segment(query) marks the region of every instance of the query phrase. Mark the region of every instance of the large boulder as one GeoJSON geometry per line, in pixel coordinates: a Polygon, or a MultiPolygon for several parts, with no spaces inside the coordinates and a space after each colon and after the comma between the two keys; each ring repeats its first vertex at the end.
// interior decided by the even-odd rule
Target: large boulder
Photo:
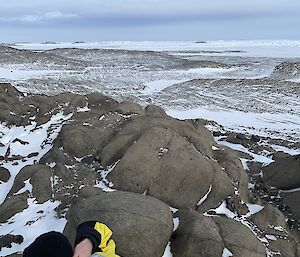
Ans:
{"type": "Polygon", "coordinates": [[[8,235],[1,236],[0,239],[0,252],[2,247],[8,248],[11,248],[13,243],[17,244],[21,244],[22,243],[24,239],[22,235],[18,235],[6,234],[8,235]]]}
{"type": "Polygon", "coordinates": [[[209,187],[209,189],[206,193],[206,194],[202,196],[198,204],[197,202],[197,206],[196,210],[201,213],[203,213],[213,208],[215,208],[220,205],[220,202],[224,199],[226,199],[234,195],[234,189],[233,185],[231,181],[228,177],[226,173],[225,174],[222,170],[218,170],[214,175],[212,182],[209,187]]]}
{"type": "MultiPolygon", "coordinates": [[[[19,192],[21,189],[25,187],[25,182],[27,179],[32,186],[32,195],[36,198],[38,203],[42,203],[50,199],[52,195],[51,179],[52,173],[51,168],[46,165],[37,164],[35,165],[30,165],[23,168],[18,174],[15,179],[13,186],[8,195],[11,196],[19,192]]],[[[31,192],[27,192],[27,194],[31,193],[31,192]]]]}
{"type": "Polygon", "coordinates": [[[115,188],[120,190],[141,193],[147,192],[148,195],[152,195],[174,207],[181,208],[194,208],[202,197],[212,188],[212,193],[209,200],[206,204],[206,208],[216,207],[222,200],[233,193],[233,182],[212,157],[212,146],[213,138],[205,128],[193,125],[193,123],[180,121],[171,118],[151,117],[148,116],[144,117],[137,117],[130,120],[125,124],[109,143],[97,152],[95,158],[99,160],[102,166],[105,167],[116,164],[107,177],[109,181],[113,182],[115,188]]]}
{"type": "Polygon", "coordinates": [[[263,169],[263,178],[264,182],[272,186],[274,186],[280,189],[292,189],[300,187],[300,155],[295,155],[297,156],[289,156],[277,159],[277,160],[264,168],[263,169]]]}
{"type": "Polygon", "coordinates": [[[266,257],[266,251],[264,246],[246,226],[239,222],[223,217],[208,217],[191,210],[179,210],[179,226],[172,237],[171,246],[173,256],[206,257],[222,256],[222,253],[225,247],[235,256],[244,257],[266,257]]]}
{"type": "Polygon", "coordinates": [[[22,211],[28,207],[27,199],[27,195],[23,193],[24,194],[9,196],[11,197],[6,198],[5,202],[0,205],[0,223],[4,223],[13,216],[18,213],[22,211]]]}
{"type": "Polygon", "coordinates": [[[171,245],[172,253],[174,257],[188,256],[191,257],[211,257],[222,256],[222,253],[225,246],[224,245],[223,240],[219,233],[219,229],[215,222],[211,218],[203,216],[196,212],[191,210],[179,210],[179,226],[172,236],[171,245]]]}
{"type": "Polygon", "coordinates": [[[40,164],[56,164],[58,163],[68,165],[73,165],[75,160],[75,159],[70,156],[67,154],[61,149],[55,146],[53,147],[52,147],[50,151],[43,156],[40,161],[40,164]]]}
{"type": "Polygon", "coordinates": [[[222,146],[220,146],[217,150],[213,151],[213,155],[214,157],[223,168],[226,173],[237,185],[239,190],[240,196],[243,201],[248,202],[248,176],[244,169],[242,164],[239,158],[235,152],[234,151],[222,146]]]}
{"type": "Polygon", "coordinates": [[[268,248],[273,252],[276,252],[281,254],[281,256],[288,257],[298,257],[300,253],[300,245],[298,241],[298,244],[292,239],[290,237],[284,238],[278,238],[275,240],[269,240],[269,244],[268,248]]]}
{"type": "Polygon", "coordinates": [[[146,116],[155,117],[159,117],[163,118],[164,117],[168,117],[168,116],[163,108],[160,107],[155,105],[149,105],[145,108],[145,112],[146,116]]]}
{"type": "Polygon", "coordinates": [[[220,234],[226,247],[232,252],[233,256],[246,257],[266,257],[266,250],[264,245],[257,238],[254,234],[248,227],[237,221],[223,217],[213,217],[214,221],[215,221],[219,228],[220,234]]]}
{"type": "Polygon", "coordinates": [[[300,222],[300,191],[297,191],[293,192],[286,192],[281,194],[282,197],[284,202],[291,210],[295,216],[298,222],[300,222]]]}
{"type": "Polygon", "coordinates": [[[54,96],[53,98],[60,104],[67,105],[72,107],[81,108],[85,107],[87,104],[87,98],[83,95],[76,94],[68,92],[64,92],[54,96]]]}
{"type": "MultiPolygon", "coordinates": [[[[114,187],[121,190],[142,193],[146,191],[151,195],[177,208],[195,207],[198,202],[208,191],[211,185],[214,189],[218,189],[217,176],[221,176],[226,187],[232,188],[230,180],[217,164],[200,153],[194,146],[179,135],[171,128],[152,127],[144,131],[137,140],[126,152],[120,161],[108,176],[108,179],[114,183],[114,187]]],[[[228,195],[223,195],[214,203],[217,204],[228,195]]]]}
{"type": "MultiPolygon", "coordinates": [[[[55,99],[46,95],[33,95],[33,96],[26,98],[22,101],[22,105],[21,108],[23,108],[23,106],[31,106],[33,107],[30,111],[31,116],[35,116],[35,120],[36,120],[38,124],[43,124],[49,121],[54,114],[56,114],[61,111],[59,108],[58,103],[55,99]]],[[[24,111],[21,112],[24,113],[24,111]]]]}
{"type": "Polygon", "coordinates": [[[143,131],[150,129],[154,127],[165,128],[170,128],[176,132],[187,141],[191,143],[197,150],[208,157],[212,157],[212,148],[213,138],[205,128],[199,132],[197,130],[191,123],[177,120],[171,118],[145,117],[140,116],[130,120],[125,124],[109,143],[103,149],[99,149],[97,156],[103,166],[108,166],[114,164],[118,160],[122,158],[130,146],[139,138],[143,131]]]}
{"type": "Polygon", "coordinates": [[[108,111],[112,111],[112,112],[116,110],[116,107],[118,103],[117,101],[98,92],[94,92],[86,95],[86,96],[88,100],[88,108],[93,109],[98,109],[108,111]]]}
{"type": "Polygon", "coordinates": [[[145,111],[139,104],[132,102],[125,101],[120,103],[119,103],[116,108],[116,111],[124,115],[137,114],[141,115],[145,115],[145,111]]]}
{"type": "Polygon", "coordinates": [[[5,182],[7,182],[8,181],[10,177],[10,173],[6,168],[2,167],[0,167],[0,181],[5,182]]]}
{"type": "Polygon", "coordinates": [[[267,238],[271,238],[268,248],[274,252],[280,252],[282,256],[291,257],[297,257],[297,239],[295,240],[292,233],[288,228],[286,223],[286,219],[282,212],[281,212],[270,204],[266,204],[264,208],[259,212],[255,214],[251,217],[252,220],[259,229],[267,238]]]}
{"type": "Polygon", "coordinates": [[[258,227],[261,231],[264,231],[271,234],[278,233],[279,235],[283,235],[278,230],[274,230],[274,227],[281,227],[285,230],[287,228],[286,225],[285,217],[282,212],[281,212],[270,204],[266,204],[263,209],[259,212],[253,215],[252,215],[251,219],[258,227]]]}
{"type": "Polygon", "coordinates": [[[21,103],[20,98],[24,96],[23,94],[10,84],[8,83],[0,83],[0,122],[4,122],[8,124],[18,124],[21,122],[22,118],[19,114],[20,108],[21,103]]]}
{"type": "Polygon", "coordinates": [[[25,95],[22,93],[9,83],[0,83],[0,94],[5,94],[10,97],[17,98],[23,97],[25,95]]]}
{"type": "Polygon", "coordinates": [[[81,124],[73,124],[64,126],[60,134],[63,146],[65,151],[73,156],[78,157],[82,157],[93,154],[99,146],[107,144],[109,139],[112,132],[111,130],[94,126],[85,126],[81,124]]]}
{"type": "Polygon", "coordinates": [[[68,221],[64,232],[69,238],[72,243],[74,240],[76,226],[83,222],[90,220],[97,220],[109,226],[113,232],[113,237],[117,246],[116,250],[119,255],[124,256],[140,257],[141,255],[147,257],[162,256],[165,248],[171,236],[173,225],[171,212],[168,206],[162,202],[154,198],[137,194],[119,191],[119,192],[106,193],[102,192],[84,199],[79,198],[76,203],[72,205],[67,215],[68,221]]]}

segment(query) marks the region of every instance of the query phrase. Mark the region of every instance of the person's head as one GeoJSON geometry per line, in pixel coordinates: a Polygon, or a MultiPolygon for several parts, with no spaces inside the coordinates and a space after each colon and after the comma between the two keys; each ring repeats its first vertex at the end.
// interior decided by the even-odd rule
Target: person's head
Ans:
{"type": "Polygon", "coordinates": [[[72,257],[73,255],[73,249],[67,238],[62,233],[56,232],[50,232],[43,234],[34,240],[35,241],[26,248],[23,253],[23,257],[72,257]]]}

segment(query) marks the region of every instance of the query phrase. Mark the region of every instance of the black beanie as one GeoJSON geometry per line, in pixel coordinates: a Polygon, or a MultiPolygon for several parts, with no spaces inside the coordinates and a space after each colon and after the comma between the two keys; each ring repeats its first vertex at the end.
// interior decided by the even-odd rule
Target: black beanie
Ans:
{"type": "Polygon", "coordinates": [[[23,253],[23,257],[71,257],[73,256],[73,252],[72,247],[67,238],[61,233],[52,231],[41,235],[37,238],[36,237],[35,241],[26,248],[23,253]]]}

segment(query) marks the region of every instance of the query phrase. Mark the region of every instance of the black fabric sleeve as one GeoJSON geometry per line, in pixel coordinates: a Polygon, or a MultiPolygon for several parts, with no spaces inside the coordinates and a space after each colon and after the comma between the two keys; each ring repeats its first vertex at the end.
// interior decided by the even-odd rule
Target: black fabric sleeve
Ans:
{"type": "Polygon", "coordinates": [[[98,251],[98,247],[101,241],[101,234],[94,229],[96,222],[97,221],[89,221],[83,223],[78,226],[76,236],[75,246],[85,239],[87,238],[88,239],[92,241],[93,247],[92,254],[98,251]]]}

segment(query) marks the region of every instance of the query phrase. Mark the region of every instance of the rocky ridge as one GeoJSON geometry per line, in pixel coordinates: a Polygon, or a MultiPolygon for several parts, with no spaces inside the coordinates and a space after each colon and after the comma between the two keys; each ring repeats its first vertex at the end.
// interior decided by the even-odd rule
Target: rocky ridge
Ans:
{"type": "MultiPolygon", "coordinates": [[[[35,208],[33,217],[28,217],[21,230],[30,229],[40,222],[54,209],[56,222],[62,222],[65,234],[73,241],[75,227],[81,222],[91,219],[101,220],[113,229],[118,253],[122,256],[140,256],[140,249],[143,249],[143,256],[162,256],[168,244],[174,256],[223,256],[229,252],[234,256],[299,256],[299,208],[291,203],[298,198],[299,178],[299,156],[282,156],[275,159],[269,166],[264,167],[252,162],[248,174],[240,158],[246,155],[230,149],[215,139],[210,131],[203,126],[208,124],[202,120],[190,120],[182,121],[169,117],[162,108],[152,105],[143,108],[138,104],[130,102],[118,102],[99,93],[91,93],[84,95],[65,93],[52,96],[24,94],[9,84],[0,84],[0,119],[1,123],[0,146],[0,185],[2,201],[0,207],[0,235],[14,224],[18,223],[17,216],[35,208]],[[284,207],[290,206],[287,214],[273,202],[278,198],[284,207]],[[270,197],[272,190],[278,195],[266,200],[265,193],[270,197]],[[249,190],[249,180],[256,183],[249,190]],[[50,208],[41,210],[39,206],[50,206],[50,208]],[[292,222],[286,222],[288,213],[292,222]],[[255,172],[264,174],[262,179],[255,172]]],[[[0,236],[0,248],[15,256],[26,246],[20,238],[26,239],[26,233],[22,234],[20,228],[0,236]]],[[[256,147],[260,138],[248,138],[238,135],[230,139],[236,143],[251,143],[256,147]]]]}

